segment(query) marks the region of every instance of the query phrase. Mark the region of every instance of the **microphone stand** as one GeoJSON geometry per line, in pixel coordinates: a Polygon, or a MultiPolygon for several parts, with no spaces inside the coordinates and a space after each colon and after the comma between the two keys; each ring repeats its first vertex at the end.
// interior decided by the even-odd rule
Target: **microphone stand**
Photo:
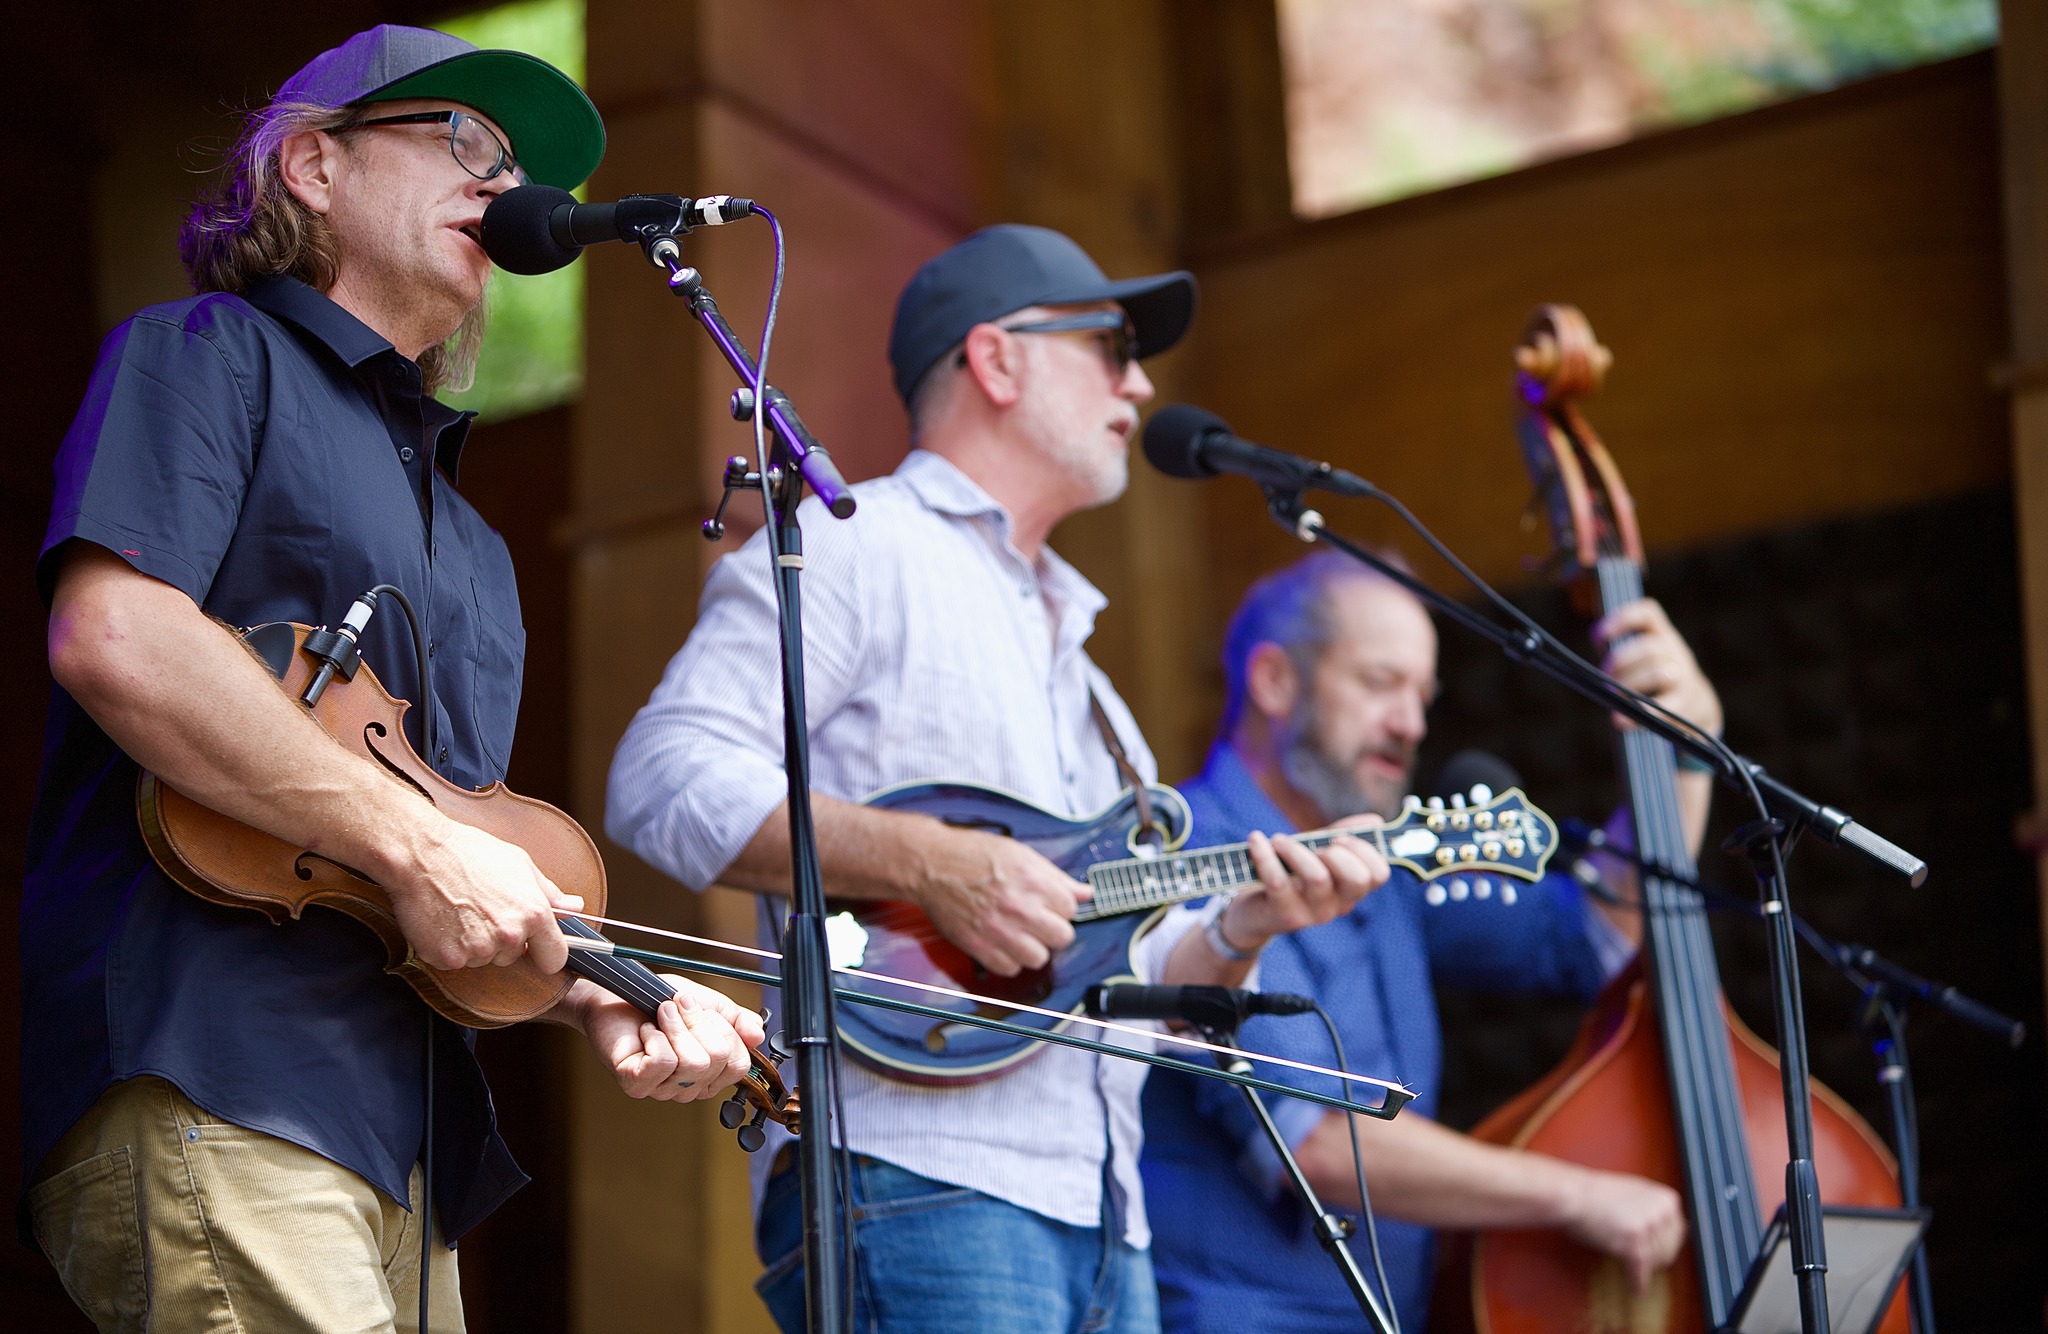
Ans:
{"type": "MultiPolygon", "coordinates": [[[[1323,1205],[1258,1092],[1248,1085],[1239,1085],[1256,1119],[1278,1155],[1297,1193],[1311,1214],[1316,1239],[1338,1268],[1346,1285],[1357,1302],[1373,1334],[1394,1334],[1394,1326],[1367,1285],[1363,1272],[1345,1241],[1354,1228],[1323,1205]]],[[[1234,1075],[1248,1075],[1253,1067],[1244,1056],[1216,1055],[1217,1066],[1234,1075]]],[[[1236,1029],[1202,1028],[1205,1038],[1219,1046],[1239,1046],[1236,1029]]]]}
{"type": "MultiPolygon", "coordinates": [[[[1976,1002],[1953,987],[1931,982],[1895,965],[1868,947],[1831,941],[1802,921],[1794,923],[1811,946],[1863,995],[1857,1025],[1869,1039],[1878,1064],[1877,1081],[1884,1092],[1899,1171],[1902,1205],[1908,1212],[1920,1209],[1920,1148],[1916,1103],[1905,1039],[1905,1006],[1918,1000],[2000,1039],[2016,1050],[2025,1040],[2025,1025],[1976,1002]]],[[[1937,1334],[1924,1241],[1916,1243],[1909,1277],[1910,1311],[1913,1334],[1937,1334]]]]}
{"type": "Polygon", "coordinates": [[[1737,829],[1724,846],[1746,853],[1759,884],[1760,909],[1764,917],[1788,1139],[1785,1193],[1792,1268],[1797,1287],[1803,1334],[1830,1334],[1822,1208],[1814,1160],[1809,1062],[1784,859],[1785,849],[1805,828],[1873,857],[1918,885],[1926,875],[1925,863],[1875,835],[1839,811],[1807,798],[1767,775],[1763,767],[1676,723],[1590,664],[1554,647],[1530,627],[1506,627],[1441,593],[1358,544],[1330,532],[1320,514],[1304,502],[1308,487],[1385,502],[1420,531],[1427,532],[1397,501],[1363,479],[1302,459],[1299,472],[1262,481],[1274,519],[1304,542],[1321,542],[1357,559],[1403,587],[1429,607],[1499,647],[1511,660],[1529,665],[1578,694],[1705,760],[1724,782],[1739,789],[1760,808],[1782,812],[1784,818],[1765,814],[1737,829]]]}
{"type": "Polygon", "coordinates": [[[849,1237],[840,1236],[832,1156],[837,1031],[824,924],[826,913],[812,811],[802,647],[800,585],[803,557],[797,510],[807,481],[838,519],[855,512],[855,498],[828,455],[797,416],[786,395],[766,385],[754,401],[760,368],[723,316],[697,270],[682,263],[680,248],[673,235],[656,235],[643,243],[650,261],[667,271],[670,291],[682,299],[746,387],[733,395],[734,416],[743,422],[762,411],[772,446],[762,474],[729,464],[716,516],[703,526],[708,540],[723,536],[723,513],[734,490],[761,490],[770,504],[769,545],[775,562],[792,871],[792,911],[786,923],[780,984],[788,998],[784,1029],[793,1046],[799,1087],[825,1095],[805,1100],[805,1133],[798,1137],[808,1329],[833,1333],[850,1326],[851,1313],[838,1282],[849,1237]]]}

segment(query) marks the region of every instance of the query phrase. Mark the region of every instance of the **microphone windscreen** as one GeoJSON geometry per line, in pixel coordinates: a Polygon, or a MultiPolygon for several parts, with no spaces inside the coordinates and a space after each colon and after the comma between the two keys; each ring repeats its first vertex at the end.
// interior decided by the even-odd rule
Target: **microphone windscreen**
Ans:
{"type": "Polygon", "coordinates": [[[1496,795],[1508,789],[1522,787],[1521,777],[1513,767],[1500,757],[1485,750],[1469,748],[1457,752],[1446,760],[1427,789],[1427,794],[1447,799],[1454,795],[1466,796],[1474,786],[1483,784],[1496,795]]]}
{"type": "Polygon", "coordinates": [[[566,266],[580,254],[580,247],[563,245],[552,234],[549,220],[557,207],[576,202],[568,191],[542,184],[529,184],[512,189],[494,198],[484,211],[480,230],[482,246],[495,265],[513,274],[532,275],[550,272],[566,266]]]}
{"type": "Polygon", "coordinates": [[[1200,456],[1200,447],[1206,437],[1219,434],[1228,437],[1231,433],[1228,423],[1212,413],[1189,404],[1174,404],[1161,409],[1150,418],[1143,431],[1143,451],[1148,461],[1162,473],[1179,478],[1198,479],[1215,475],[1215,470],[1204,463],[1200,456]]]}

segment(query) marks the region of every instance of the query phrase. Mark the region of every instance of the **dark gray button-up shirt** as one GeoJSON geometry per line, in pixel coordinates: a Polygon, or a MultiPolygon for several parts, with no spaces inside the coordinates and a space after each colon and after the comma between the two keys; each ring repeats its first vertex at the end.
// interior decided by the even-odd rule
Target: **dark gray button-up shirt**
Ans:
{"type": "MultiPolygon", "coordinates": [[[[341,307],[295,279],[271,279],[241,296],[211,294],[141,311],[107,337],[80,411],[57,456],[54,506],[36,576],[47,602],[66,545],[93,542],[192,597],[211,617],[241,627],[276,621],[335,624],[358,595],[382,582],[404,589],[430,638],[438,770],[458,783],[482,787],[504,774],[519,700],[525,638],[507,548],[452,485],[470,418],[422,394],[418,367],[341,307]]],[[[53,698],[23,895],[24,1151],[29,1172],[112,1080],[161,1075],[214,1116],[300,1144],[349,1168],[401,1202],[423,1142],[424,1060],[430,1011],[384,967],[383,947],[361,925],[325,908],[278,927],[256,912],[210,905],[176,887],[150,861],[134,813],[137,768],[61,688],[53,698]]],[[[524,1181],[496,1133],[487,1089],[459,1031],[436,1019],[436,1194],[446,1234],[457,1237],[524,1181]]],[[[363,657],[391,692],[413,702],[408,738],[419,747],[423,696],[405,618],[387,600],[363,637],[363,657]]]]}

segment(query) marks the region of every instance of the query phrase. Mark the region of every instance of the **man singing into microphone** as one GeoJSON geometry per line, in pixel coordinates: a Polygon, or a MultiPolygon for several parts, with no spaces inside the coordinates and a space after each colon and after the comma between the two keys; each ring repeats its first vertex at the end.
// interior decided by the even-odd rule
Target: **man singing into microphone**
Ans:
{"type": "MultiPolygon", "coordinates": [[[[999,786],[1060,814],[1085,817],[1110,805],[1131,768],[1148,780],[1155,765],[1126,708],[1084,650],[1103,596],[1045,544],[1059,520],[1120,496],[1139,408],[1154,392],[1139,359],[1175,344],[1193,316],[1194,280],[1183,272],[1114,282],[1068,237],[1037,227],[992,226],[929,260],[900,295],[889,352],[897,386],[909,409],[913,449],[893,475],[857,486],[858,514],[834,522],[815,498],[805,503],[804,644],[815,818],[827,892],[917,904],[945,936],[1002,977],[1045,966],[1069,942],[1082,885],[1022,842],[926,817],[854,804],[886,785],[943,778],[999,786]]],[[[860,1270],[855,1296],[859,1326],[906,1334],[1147,1334],[1158,1326],[1138,1159],[1138,1098],[1145,1066],[1055,1046],[995,1078],[968,1087],[924,1088],[843,1064],[860,1270]]],[[[781,722],[776,704],[777,613],[761,534],[713,568],[692,634],[624,738],[611,771],[607,826],[615,838],[694,888],[717,881],[786,896],[790,872],[781,722]]],[[[1387,876],[1385,859],[1358,839],[1340,838],[1318,855],[1291,839],[1250,839],[1260,880],[1205,923],[1185,911],[1139,945],[1144,981],[1235,985],[1272,935],[1339,915],[1387,876]]],[[[786,1334],[805,1328],[798,1173],[757,1166],[761,1293],[786,1334]]]]}
{"type": "MultiPolygon", "coordinates": [[[[1554,873],[1507,905],[1499,895],[1431,906],[1416,878],[1402,873],[1340,920],[1273,941],[1261,959],[1261,987],[1316,996],[1336,1020],[1354,1070],[1405,1080],[1419,1096],[1393,1121],[1358,1120],[1361,1151],[1395,1309],[1405,1330],[1422,1329],[1432,1280],[1433,1229],[1554,1228],[1619,1260],[1638,1290],[1676,1256],[1685,1236],[1681,1198],[1663,1184],[1481,1143],[1433,1122],[1442,1057],[1432,978],[1496,990],[1544,990],[1589,996],[1632,955],[1642,927],[1636,911],[1601,901],[1594,912],[1572,876],[1554,873]]],[[[1224,650],[1227,699],[1219,737],[1201,774],[1182,788],[1195,814],[1195,843],[1232,842],[1246,830],[1316,826],[1359,811],[1398,814],[1436,688],[1436,634],[1423,604],[1392,580],[1338,552],[1317,552],[1253,585],[1231,621],[1224,650]]],[[[1207,1334],[1247,1329],[1356,1330],[1361,1316],[1237,1091],[1161,1071],[1147,1084],[1145,1180],[1157,1204],[1155,1254],[1166,1331],[1207,1334]]],[[[1719,732],[1719,699],[1658,604],[1645,600],[1617,610],[1593,630],[1609,673],[1701,727],[1719,732]]],[[[1360,1202],[1345,1119],[1306,1102],[1269,1099],[1274,1116],[1325,1203],[1355,1211],[1360,1202]]],[[[1247,1047],[1313,1062],[1330,1058],[1329,1039],[1313,1021],[1264,1018],[1245,1026],[1247,1047]]],[[[1679,774],[1685,830],[1695,852],[1705,826],[1712,782],[1706,773],[1679,774]]]]}
{"type": "MultiPolygon", "coordinates": [[[[425,1290],[434,1331],[463,1328],[453,1242],[525,1180],[496,1133],[488,1091],[463,1036],[389,973],[376,935],[326,907],[283,925],[189,895],[153,864],[136,824],[138,768],[223,813],[360,873],[383,887],[419,959],[442,970],[512,963],[526,953],[551,972],[567,958],[553,909],[578,907],[520,849],[443,815],[415,790],[336,744],[224,627],[283,621],[333,625],[366,589],[396,584],[418,611],[431,680],[419,681],[404,617],[390,609],[371,622],[362,653],[388,689],[410,701],[409,740],[438,739],[426,761],[459,785],[486,786],[504,775],[520,692],[524,635],[506,546],[453,487],[469,419],[431,396],[466,379],[477,351],[488,262],[475,236],[486,203],[527,176],[571,188],[595,168],[605,142],[597,112],[573,81],[533,56],[477,49],[439,32],[382,26],[315,58],[247,121],[221,192],[189,215],[182,248],[198,297],[144,310],[110,334],[56,464],[56,499],[36,577],[51,606],[48,653],[56,681],[23,895],[25,1220],[75,1300],[102,1330],[412,1330],[425,1290]],[[433,1218],[421,1217],[429,1145],[433,1218]]],[[[715,992],[684,982],[653,1025],[625,1002],[579,980],[552,1015],[585,1033],[631,1095],[685,1101],[714,1095],[744,1073],[760,1022],[715,992]]]]}

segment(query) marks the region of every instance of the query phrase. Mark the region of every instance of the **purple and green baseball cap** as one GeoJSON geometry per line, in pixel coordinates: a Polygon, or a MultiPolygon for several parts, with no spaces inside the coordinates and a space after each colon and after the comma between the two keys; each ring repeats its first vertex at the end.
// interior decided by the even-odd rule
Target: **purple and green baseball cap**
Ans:
{"type": "Polygon", "coordinates": [[[480,49],[461,39],[435,30],[386,24],[361,32],[313,59],[280,87],[276,99],[339,107],[413,98],[445,100],[475,109],[497,123],[511,139],[510,150],[531,181],[571,190],[589,178],[604,154],[605,130],[594,104],[572,79],[548,62],[521,51],[480,49]]]}

